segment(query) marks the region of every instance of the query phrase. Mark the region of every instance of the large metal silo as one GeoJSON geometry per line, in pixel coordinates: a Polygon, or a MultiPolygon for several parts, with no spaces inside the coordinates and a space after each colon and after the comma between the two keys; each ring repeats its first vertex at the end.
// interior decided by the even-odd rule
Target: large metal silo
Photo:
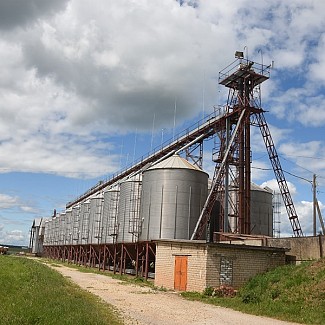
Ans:
{"type": "Polygon", "coordinates": [[[89,234],[89,218],[90,206],[90,202],[91,201],[87,200],[83,202],[82,201],[80,208],[80,221],[81,227],[80,231],[81,231],[79,239],[79,244],[83,245],[84,244],[88,244],[89,234]]]}
{"type": "Polygon", "coordinates": [[[80,231],[81,224],[80,221],[80,205],[78,204],[79,205],[73,206],[72,211],[72,243],[75,245],[79,243],[80,231]]]}
{"type": "Polygon", "coordinates": [[[251,234],[260,235],[273,236],[273,207],[272,202],[273,194],[272,190],[267,187],[263,188],[251,182],[251,234]]]}
{"type": "Polygon", "coordinates": [[[50,220],[48,218],[46,221],[45,219],[44,230],[44,238],[43,242],[44,246],[48,246],[49,244],[49,240],[50,228],[49,227],[50,223],[49,225],[50,220]]]}
{"type": "Polygon", "coordinates": [[[102,236],[101,243],[113,243],[117,235],[117,221],[118,205],[120,194],[120,190],[119,185],[113,188],[104,192],[103,214],[102,219],[102,236]]]}
{"type": "Polygon", "coordinates": [[[65,228],[66,218],[66,214],[65,212],[61,212],[61,213],[57,215],[58,223],[58,245],[64,245],[65,243],[65,228]]]}
{"type": "Polygon", "coordinates": [[[52,217],[50,220],[49,218],[48,226],[47,243],[47,245],[51,245],[51,247],[54,243],[53,244],[54,230],[54,221],[52,217]]]}
{"type": "MultiPolygon", "coordinates": [[[[273,206],[272,201],[273,193],[271,189],[267,188],[263,188],[251,182],[251,191],[250,214],[250,234],[255,235],[261,235],[272,236],[273,232],[273,206]]],[[[230,207],[230,215],[233,217],[229,217],[229,225],[232,233],[238,233],[238,217],[235,217],[239,214],[230,207]]],[[[235,196],[238,195],[238,191],[236,191],[230,186],[230,193],[234,202],[239,198],[235,196]]]]}
{"type": "Polygon", "coordinates": [[[70,208],[71,209],[67,209],[65,213],[65,245],[71,245],[72,243],[72,209],[70,208]]]}
{"type": "Polygon", "coordinates": [[[169,239],[190,239],[204,204],[207,197],[208,185],[208,175],[200,169],[194,166],[184,159],[177,155],[173,155],[143,172],[143,182],[141,206],[142,229],[141,231],[140,240],[169,239]]]}
{"type": "Polygon", "coordinates": [[[54,224],[53,225],[53,245],[59,245],[59,241],[60,233],[59,234],[60,229],[59,224],[60,214],[57,214],[56,217],[55,217],[52,219],[54,224]]]}
{"type": "Polygon", "coordinates": [[[90,198],[90,211],[89,224],[89,228],[90,234],[88,243],[93,244],[98,244],[100,243],[101,233],[101,220],[103,201],[103,196],[102,194],[98,194],[97,196],[90,198]]]}
{"type": "Polygon", "coordinates": [[[142,184],[141,175],[139,174],[121,183],[120,188],[120,196],[118,204],[117,225],[117,242],[121,243],[124,242],[128,243],[138,241],[139,230],[140,214],[141,184],[142,184]]]}

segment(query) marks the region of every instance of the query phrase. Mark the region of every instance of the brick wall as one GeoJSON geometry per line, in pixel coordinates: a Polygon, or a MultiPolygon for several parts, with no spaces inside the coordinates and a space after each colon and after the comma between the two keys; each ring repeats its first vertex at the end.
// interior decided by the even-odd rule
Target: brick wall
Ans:
{"type": "Polygon", "coordinates": [[[202,245],[200,244],[196,245],[177,242],[169,243],[171,242],[158,242],[156,245],[156,255],[155,278],[155,285],[159,287],[164,287],[170,289],[174,289],[174,278],[175,256],[188,256],[188,262],[187,285],[187,291],[202,291],[202,288],[205,288],[206,278],[206,267],[207,249],[206,245],[202,245]]]}
{"type": "Polygon", "coordinates": [[[257,274],[265,272],[281,265],[285,265],[285,252],[282,250],[265,249],[264,247],[248,247],[241,245],[235,245],[224,247],[221,244],[216,246],[212,245],[208,247],[207,280],[207,286],[229,285],[237,289],[241,287],[245,283],[252,277],[257,274]]]}

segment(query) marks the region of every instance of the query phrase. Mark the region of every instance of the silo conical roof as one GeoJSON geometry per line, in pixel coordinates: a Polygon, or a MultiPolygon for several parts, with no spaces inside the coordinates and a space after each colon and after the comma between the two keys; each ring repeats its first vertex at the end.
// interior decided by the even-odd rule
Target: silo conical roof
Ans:
{"type": "Polygon", "coordinates": [[[148,168],[148,170],[161,169],[189,169],[193,170],[202,171],[199,167],[195,166],[190,163],[185,159],[176,154],[174,154],[174,155],[148,168]]]}

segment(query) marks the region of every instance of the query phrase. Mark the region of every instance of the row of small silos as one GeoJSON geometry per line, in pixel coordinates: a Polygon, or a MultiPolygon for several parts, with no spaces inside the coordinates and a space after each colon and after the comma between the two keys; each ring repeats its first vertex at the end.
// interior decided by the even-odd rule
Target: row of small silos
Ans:
{"type": "MultiPolygon", "coordinates": [[[[107,244],[115,242],[126,243],[162,239],[190,239],[208,194],[208,174],[176,154],[148,168],[143,173],[136,175],[108,190],[83,202],[47,221],[45,232],[45,245],[62,245],[107,244]]],[[[272,235],[272,194],[256,186],[251,189],[257,194],[252,194],[252,220],[255,233],[272,235]],[[253,224],[261,224],[257,227],[253,224]]]]}

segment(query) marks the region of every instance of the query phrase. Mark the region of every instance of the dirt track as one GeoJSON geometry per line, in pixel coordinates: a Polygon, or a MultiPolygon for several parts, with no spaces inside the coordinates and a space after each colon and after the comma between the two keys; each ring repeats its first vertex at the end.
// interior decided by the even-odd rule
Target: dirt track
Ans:
{"type": "Polygon", "coordinates": [[[70,279],[81,287],[102,298],[103,300],[116,307],[123,317],[125,324],[130,325],[198,325],[249,325],[256,324],[275,325],[294,324],[268,318],[249,315],[245,314],[225,308],[204,304],[200,302],[188,301],[182,298],[178,293],[172,292],[155,291],[147,287],[142,287],[128,284],[104,275],[89,273],[83,273],[71,268],[63,266],[59,267],[52,267],[70,279]]]}

